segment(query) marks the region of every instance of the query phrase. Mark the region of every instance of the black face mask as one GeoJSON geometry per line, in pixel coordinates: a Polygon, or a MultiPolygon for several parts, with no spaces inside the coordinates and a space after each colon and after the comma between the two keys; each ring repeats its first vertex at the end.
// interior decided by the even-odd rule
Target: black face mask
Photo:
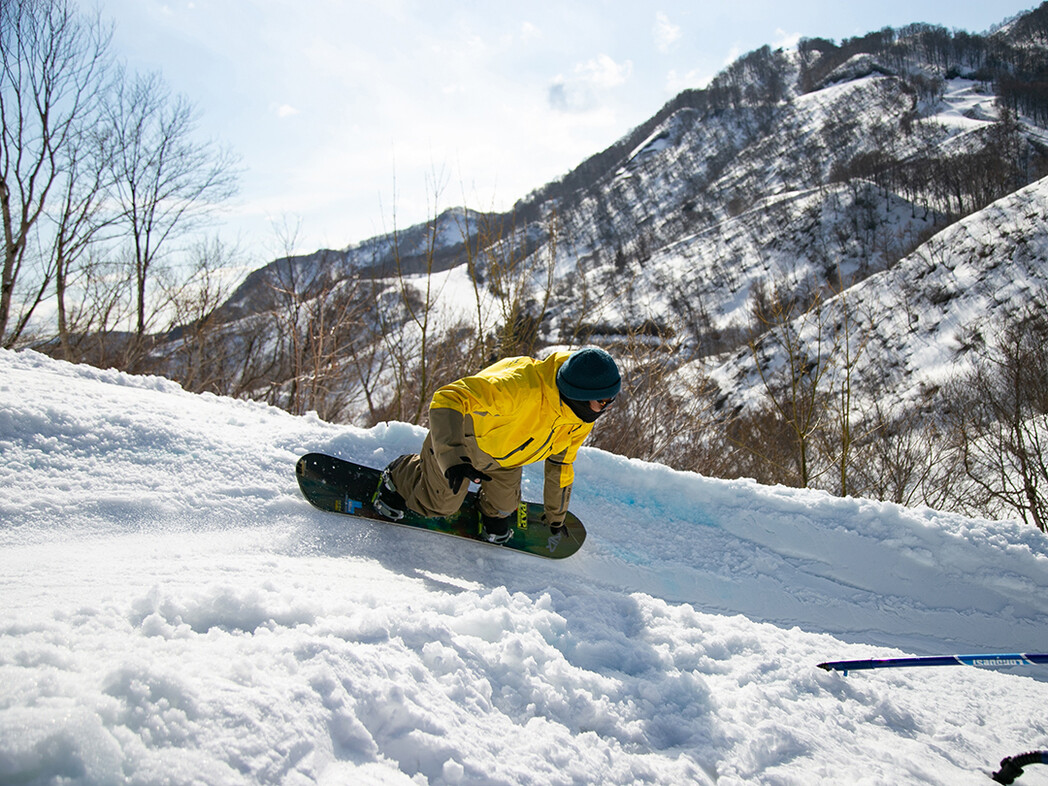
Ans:
{"type": "Polygon", "coordinates": [[[562,396],[562,400],[566,403],[576,416],[584,422],[588,423],[592,423],[603,414],[604,410],[594,412],[588,401],[580,401],[566,398],[562,396]]]}

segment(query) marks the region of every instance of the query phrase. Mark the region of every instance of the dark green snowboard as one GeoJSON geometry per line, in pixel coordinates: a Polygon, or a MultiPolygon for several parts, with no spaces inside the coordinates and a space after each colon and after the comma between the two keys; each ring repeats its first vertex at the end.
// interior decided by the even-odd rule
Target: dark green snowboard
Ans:
{"type": "MultiPolygon", "coordinates": [[[[492,546],[479,537],[480,526],[476,492],[470,491],[459,511],[448,518],[427,518],[409,511],[399,522],[390,522],[375,512],[370,502],[379,482],[380,470],[367,467],[324,454],[309,453],[297,461],[296,473],[301,492],[311,504],[322,510],[362,517],[469,539],[492,546]]],[[[542,520],[543,504],[524,502],[520,506],[513,536],[507,543],[498,547],[522,551],[546,558],[561,559],[576,553],[585,541],[586,531],[578,518],[569,512],[566,519],[566,530],[556,537],[542,520]]]]}

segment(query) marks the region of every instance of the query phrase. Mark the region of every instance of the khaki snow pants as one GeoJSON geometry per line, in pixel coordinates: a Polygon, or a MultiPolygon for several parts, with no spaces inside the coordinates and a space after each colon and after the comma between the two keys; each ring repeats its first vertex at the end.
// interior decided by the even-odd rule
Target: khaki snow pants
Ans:
{"type": "MultiPolygon", "coordinates": [[[[410,509],[425,516],[449,516],[461,507],[469,488],[465,482],[457,494],[453,493],[437,461],[431,434],[427,434],[420,453],[402,456],[391,465],[390,474],[392,481],[410,509]]],[[[522,467],[502,468],[489,456],[474,448],[470,457],[474,466],[492,477],[480,484],[479,506],[483,514],[492,517],[504,517],[516,512],[521,500],[522,467]]]]}

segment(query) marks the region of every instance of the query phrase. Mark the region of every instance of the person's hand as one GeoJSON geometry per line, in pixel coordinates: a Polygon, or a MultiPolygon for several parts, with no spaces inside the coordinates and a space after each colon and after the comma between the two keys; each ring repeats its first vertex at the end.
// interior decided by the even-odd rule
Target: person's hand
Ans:
{"type": "Polygon", "coordinates": [[[444,474],[448,481],[451,491],[456,494],[460,492],[463,482],[472,482],[479,483],[483,481],[491,480],[491,476],[477,469],[468,461],[449,467],[444,474]]]}

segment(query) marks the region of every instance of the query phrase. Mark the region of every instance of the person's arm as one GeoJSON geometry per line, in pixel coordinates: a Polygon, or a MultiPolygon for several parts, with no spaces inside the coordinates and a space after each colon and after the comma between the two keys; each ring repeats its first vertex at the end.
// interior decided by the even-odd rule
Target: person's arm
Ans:
{"type": "Polygon", "coordinates": [[[463,414],[457,410],[443,407],[430,409],[430,431],[436,459],[442,473],[446,473],[449,468],[462,463],[468,463],[470,459],[465,444],[464,428],[465,418],[463,414]]]}
{"type": "Polygon", "coordinates": [[[559,454],[548,457],[545,462],[544,485],[544,513],[547,521],[552,527],[561,524],[565,519],[569,504],[574,478],[574,470],[573,463],[578,450],[590,429],[586,428],[583,433],[567,448],[559,454]]]}

